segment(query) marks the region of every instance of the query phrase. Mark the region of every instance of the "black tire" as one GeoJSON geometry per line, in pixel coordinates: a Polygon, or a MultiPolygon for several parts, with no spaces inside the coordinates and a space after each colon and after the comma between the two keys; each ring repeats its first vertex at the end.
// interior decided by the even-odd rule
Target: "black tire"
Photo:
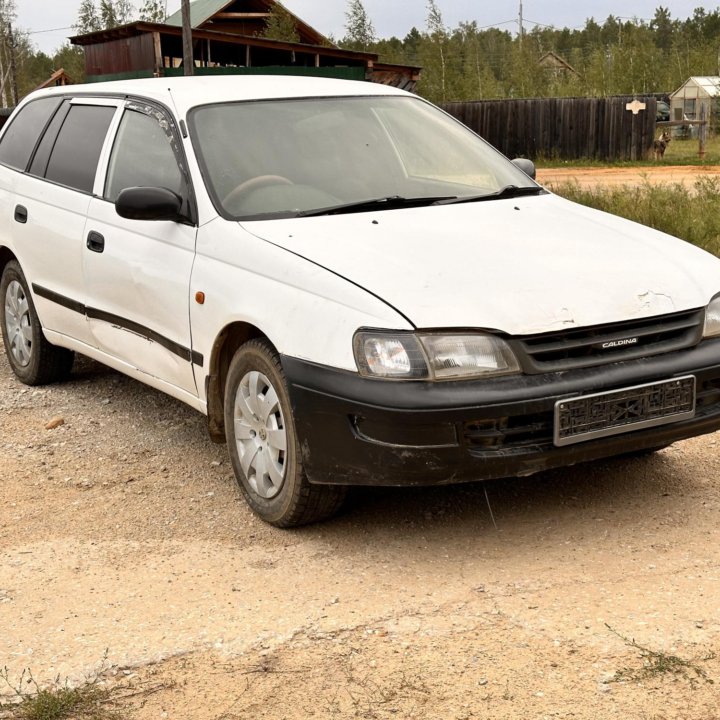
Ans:
{"type": "Polygon", "coordinates": [[[247,342],[238,349],[230,365],[226,384],[224,412],[227,444],[236,478],[249,506],[265,522],[281,528],[295,527],[329,518],[339,511],[348,490],[343,486],[310,484],[305,475],[285,378],[278,355],[267,341],[258,339],[247,342]]]}
{"type": "Polygon", "coordinates": [[[52,345],[44,336],[26,280],[18,263],[15,260],[8,262],[0,279],[0,322],[5,350],[11,368],[20,381],[30,386],[46,384],[63,380],[69,375],[73,365],[74,355],[72,351],[52,345]],[[21,306],[17,303],[18,299],[22,300],[21,306]]]}

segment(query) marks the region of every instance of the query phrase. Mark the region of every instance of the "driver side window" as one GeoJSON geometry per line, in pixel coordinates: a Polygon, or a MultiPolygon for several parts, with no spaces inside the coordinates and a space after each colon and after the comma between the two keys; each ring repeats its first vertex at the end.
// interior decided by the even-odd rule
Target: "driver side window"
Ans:
{"type": "Polygon", "coordinates": [[[186,184],[172,147],[170,138],[156,117],[130,109],[126,109],[117,133],[109,164],[105,192],[105,199],[114,203],[122,190],[131,187],[162,187],[177,193],[183,200],[187,198],[186,184]]]}

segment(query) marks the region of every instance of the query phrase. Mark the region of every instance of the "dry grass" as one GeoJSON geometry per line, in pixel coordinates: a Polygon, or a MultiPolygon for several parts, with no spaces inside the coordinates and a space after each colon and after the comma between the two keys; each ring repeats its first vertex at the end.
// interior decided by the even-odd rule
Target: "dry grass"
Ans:
{"type": "Polygon", "coordinates": [[[38,683],[29,668],[24,670],[19,677],[13,680],[7,667],[0,671],[0,679],[10,691],[10,695],[0,696],[0,720],[128,720],[133,703],[144,702],[145,697],[170,686],[163,684],[150,684],[127,681],[116,683],[109,678],[111,668],[108,662],[107,651],[96,670],[77,685],[71,685],[67,678],[63,683],[59,677],[45,686],[38,683]]]}
{"type": "Polygon", "coordinates": [[[638,186],[598,186],[587,190],[576,183],[563,183],[552,187],[555,193],[573,201],[632,220],[686,240],[720,257],[720,179],[706,176],[698,179],[692,188],[679,184],[652,184],[646,182],[638,186]]]}
{"type": "Polygon", "coordinates": [[[714,659],[715,653],[709,653],[700,658],[685,659],[673,654],[648,648],[623,635],[606,623],[608,630],[618,637],[628,646],[638,651],[642,663],[640,667],[628,667],[617,670],[611,682],[640,682],[667,675],[685,678],[692,684],[699,682],[714,683],[705,670],[699,663],[714,659]]]}

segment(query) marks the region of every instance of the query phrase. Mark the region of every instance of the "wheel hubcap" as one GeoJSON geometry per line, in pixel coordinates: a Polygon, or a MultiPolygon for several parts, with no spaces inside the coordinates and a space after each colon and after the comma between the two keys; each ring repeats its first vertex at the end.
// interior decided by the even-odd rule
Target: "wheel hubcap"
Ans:
{"type": "Polygon", "coordinates": [[[28,365],[31,359],[32,347],[32,330],[29,304],[22,285],[17,281],[13,280],[8,285],[5,297],[5,328],[11,355],[17,364],[24,367],[28,365]]]}
{"type": "Polygon", "coordinates": [[[286,476],[287,454],[287,435],[284,418],[277,393],[267,377],[258,371],[251,371],[244,376],[239,385],[235,399],[234,416],[235,439],[242,470],[252,490],[264,499],[270,499],[276,496],[282,488],[286,476]]]}

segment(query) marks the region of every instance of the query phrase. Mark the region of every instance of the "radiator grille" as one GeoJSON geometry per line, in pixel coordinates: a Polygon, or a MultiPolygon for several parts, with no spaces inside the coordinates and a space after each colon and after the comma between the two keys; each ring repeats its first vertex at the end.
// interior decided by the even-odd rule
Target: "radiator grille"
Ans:
{"type": "Polygon", "coordinates": [[[704,310],[700,309],[656,317],[586,328],[571,329],[550,333],[514,338],[509,341],[518,357],[524,372],[533,374],[594,366],[619,361],[651,356],[683,349],[694,346],[701,340],[704,320],[704,310]]]}

